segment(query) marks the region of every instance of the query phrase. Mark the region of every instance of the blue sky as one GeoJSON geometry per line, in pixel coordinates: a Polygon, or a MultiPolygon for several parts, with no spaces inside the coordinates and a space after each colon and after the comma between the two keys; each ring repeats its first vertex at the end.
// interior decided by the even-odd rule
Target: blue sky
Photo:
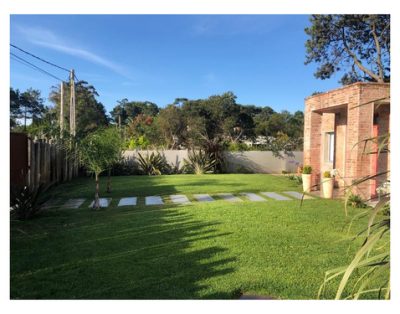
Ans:
{"type": "MultiPolygon", "coordinates": [[[[315,79],[313,75],[316,65],[304,66],[306,36],[303,29],[308,25],[308,16],[304,15],[11,15],[11,43],[66,68],[74,68],[79,79],[86,80],[95,86],[99,94],[99,99],[109,112],[116,104],[117,100],[124,98],[141,101],[149,100],[163,107],[179,97],[198,99],[232,90],[236,95],[238,103],[272,107],[276,110],[303,110],[304,98],[316,91],[323,91],[338,87],[339,75],[324,81],[315,79]]],[[[51,86],[57,84],[57,80],[11,60],[11,86],[23,90],[31,87],[41,90],[44,97],[48,96],[51,86]]],[[[12,48],[11,51],[62,78],[67,78],[67,73],[28,57],[12,48]]]]}

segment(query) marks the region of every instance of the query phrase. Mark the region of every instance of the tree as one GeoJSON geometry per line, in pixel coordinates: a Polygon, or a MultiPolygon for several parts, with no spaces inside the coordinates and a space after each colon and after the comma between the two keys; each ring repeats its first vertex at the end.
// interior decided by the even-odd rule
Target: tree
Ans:
{"type": "Polygon", "coordinates": [[[159,111],[156,122],[162,137],[167,146],[172,149],[177,149],[186,139],[186,133],[187,129],[184,117],[181,108],[173,104],[172,104],[159,111]]]}
{"type": "Polygon", "coordinates": [[[16,119],[23,119],[24,123],[24,131],[26,131],[27,124],[27,120],[31,120],[33,123],[40,119],[44,113],[46,109],[44,105],[44,101],[41,97],[41,94],[39,90],[35,90],[31,88],[22,93],[19,92],[19,90],[13,90],[11,87],[10,92],[10,124],[16,126],[16,119]]]}
{"type": "Polygon", "coordinates": [[[94,132],[90,133],[84,138],[77,143],[76,149],[75,153],[80,161],[86,168],[90,172],[94,173],[96,185],[95,186],[95,199],[92,207],[97,210],[100,206],[99,199],[99,175],[106,170],[110,169],[115,162],[119,159],[122,148],[122,142],[118,131],[114,128],[108,128],[106,129],[100,129],[94,132]]]}
{"type": "Polygon", "coordinates": [[[336,72],[344,71],[345,73],[341,80],[342,84],[347,84],[357,81],[367,81],[384,82],[390,80],[390,15],[312,15],[310,18],[311,26],[306,28],[305,31],[309,38],[306,42],[306,58],[305,65],[314,62],[319,64],[319,66],[314,74],[316,78],[323,79],[330,78],[336,72]]]}
{"type": "MultiPolygon", "coordinates": [[[[94,86],[90,85],[85,81],[80,81],[75,84],[76,100],[76,133],[78,137],[82,137],[98,128],[107,126],[109,122],[104,105],[102,103],[98,102],[96,98],[98,94],[94,86]]],[[[55,110],[58,118],[60,111],[60,90],[59,86],[54,86],[50,94],[49,98],[55,105],[55,110]]],[[[70,92],[69,83],[65,83],[64,94],[64,113],[65,121],[69,124],[69,102],[70,92]]]]}
{"type": "Polygon", "coordinates": [[[20,93],[18,89],[14,90],[13,88],[10,88],[10,128],[14,128],[17,124],[17,120],[21,115],[22,111],[21,110],[20,97],[20,93]]]}

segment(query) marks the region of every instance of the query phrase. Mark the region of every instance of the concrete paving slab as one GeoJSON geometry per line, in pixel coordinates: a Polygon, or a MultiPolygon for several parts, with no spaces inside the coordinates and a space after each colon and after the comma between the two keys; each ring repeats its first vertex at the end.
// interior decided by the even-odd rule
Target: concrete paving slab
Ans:
{"type": "Polygon", "coordinates": [[[78,208],[84,203],[86,199],[82,198],[78,198],[76,199],[70,199],[64,204],[63,204],[62,208],[78,208]]]}
{"type": "Polygon", "coordinates": [[[304,199],[303,196],[303,194],[295,191],[285,191],[282,193],[284,193],[297,199],[300,199],[301,201],[302,197],[304,200],[310,199],[314,199],[314,198],[310,196],[305,194],[304,197],[304,199]]]}
{"type": "MultiPolygon", "coordinates": [[[[112,199],[110,198],[100,198],[99,200],[99,204],[101,208],[105,208],[108,207],[111,202],[112,199]]],[[[94,199],[91,204],[89,206],[90,208],[93,207],[94,201],[94,199]]]]}
{"type": "Polygon", "coordinates": [[[161,197],[159,196],[149,196],[145,197],[145,204],[148,205],[163,205],[164,203],[161,197]]]}
{"type": "Polygon", "coordinates": [[[188,198],[184,195],[170,195],[170,198],[173,203],[178,204],[187,204],[191,203],[188,198]]]}
{"type": "Polygon", "coordinates": [[[219,196],[225,200],[231,202],[242,202],[243,200],[237,197],[230,193],[219,193],[218,196],[219,196]]]}
{"type": "Polygon", "coordinates": [[[243,195],[247,197],[250,201],[257,201],[255,202],[267,201],[266,199],[254,193],[241,193],[241,195],[243,195]]]}
{"type": "Polygon", "coordinates": [[[42,209],[48,209],[52,208],[57,207],[60,202],[60,200],[58,199],[51,199],[49,200],[42,205],[42,209]]]}
{"type": "Polygon", "coordinates": [[[209,195],[207,194],[194,194],[194,197],[200,202],[211,202],[215,200],[209,195]]]}
{"type": "Polygon", "coordinates": [[[121,198],[118,204],[118,206],[133,206],[137,205],[137,197],[128,197],[126,198],[121,198]]]}
{"type": "Polygon", "coordinates": [[[291,199],[285,196],[279,194],[275,192],[261,192],[261,194],[273,199],[280,201],[288,200],[292,200],[291,199]]]}

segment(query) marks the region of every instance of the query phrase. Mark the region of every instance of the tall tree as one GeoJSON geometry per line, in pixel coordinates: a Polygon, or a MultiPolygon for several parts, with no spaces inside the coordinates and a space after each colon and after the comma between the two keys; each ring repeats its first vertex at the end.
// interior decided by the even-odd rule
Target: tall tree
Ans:
{"type": "Polygon", "coordinates": [[[24,123],[24,129],[26,132],[27,121],[30,120],[34,123],[41,118],[44,113],[45,113],[46,109],[44,105],[44,101],[39,90],[35,90],[31,88],[22,93],[15,93],[17,92],[11,94],[13,104],[15,112],[18,112],[19,118],[23,119],[24,123]],[[16,108],[19,107],[19,109],[16,108]]]}
{"type": "Polygon", "coordinates": [[[18,89],[14,90],[13,88],[10,88],[10,128],[14,128],[17,124],[17,120],[21,115],[22,111],[21,110],[20,96],[20,93],[18,89]]]}
{"type": "MultiPolygon", "coordinates": [[[[80,81],[75,84],[76,98],[76,126],[77,136],[83,136],[95,130],[99,127],[103,127],[108,125],[109,119],[106,114],[105,106],[96,99],[98,94],[94,86],[90,85],[85,81],[80,81]]],[[[60,110],[60,93],[59,86],[57,86],[52,88],[49,98],[55,105],[55,109],[58,117],[60,110]]],[[[69,122],[69,104],[68,100],[70,91],[69,87],[69,83],[65,83],[66,87],[64,90],[64,110],[65,120],[69,122]]]]}
{"type": "Polygon", "coordinates": [[[357,81],[367,81],[384,82],[390,80],[390,15],[312,15],[310,18],[311,26],[306,28],[305,31],[309,38],[306,42],[306,58],[305,65],[314,62],[320,65],[315,72],[315,76],[320,79],[325,79],[329,78],[336,72],[344,71],[345,73],[341,80],[342,84],[347,84],[357,81]]]}

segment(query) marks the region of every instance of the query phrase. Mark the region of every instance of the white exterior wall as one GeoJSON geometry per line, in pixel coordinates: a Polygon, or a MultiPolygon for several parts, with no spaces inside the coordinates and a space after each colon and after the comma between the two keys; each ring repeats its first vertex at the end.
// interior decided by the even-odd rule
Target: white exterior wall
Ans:
{"type": "MultiPolygon", "coordinates": [[[[271,151],[245,151],[241,152],[225,152],[228,173],[244,172],[259,173],[267,173],[280,174],[284,171],[291,172],[296,172],[298,164],[302,164],[303,158],[303,152],[298,151],[294,152],[293,151],[294,157],[286,157],[282,159],[274,157],[271,151]]],[[[183,160],[188,158],[188,150],[165,150],[160,152],[164,153],[167,160],[172,166],[181,168],[183,164],[183,160]]],[[[153,151],[142,151],[130,150],[124,152],[124,157],[127,158],[137,157],[138,152],[144,155],[153,151]]]]}

